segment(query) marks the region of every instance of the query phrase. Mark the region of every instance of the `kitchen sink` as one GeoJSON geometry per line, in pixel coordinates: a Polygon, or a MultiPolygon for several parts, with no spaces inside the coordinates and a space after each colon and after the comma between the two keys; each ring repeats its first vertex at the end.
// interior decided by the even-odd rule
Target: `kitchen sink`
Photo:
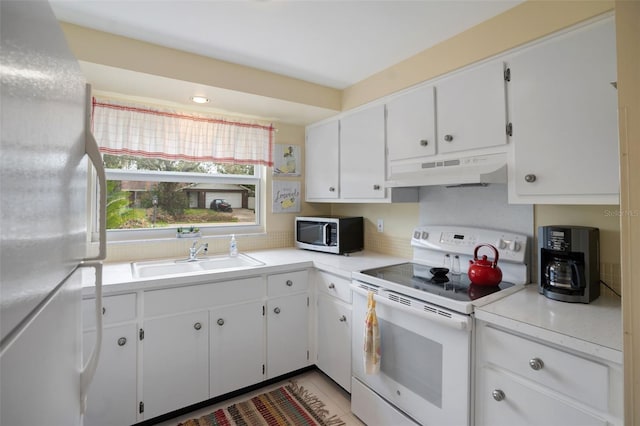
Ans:
{"type": "Polygon", "coordinates": [[[188,273],[196,273],[226,271],[232,270],[249,268],[265,264],[245,254],[239,254],[233,257],[226,255],[213,256],[207,257],[193,261],[183,260],[165,260],[157,261],[131,262],[132,272],[134,278],[148,278],[161,276],[176,275],[188,273]]]}

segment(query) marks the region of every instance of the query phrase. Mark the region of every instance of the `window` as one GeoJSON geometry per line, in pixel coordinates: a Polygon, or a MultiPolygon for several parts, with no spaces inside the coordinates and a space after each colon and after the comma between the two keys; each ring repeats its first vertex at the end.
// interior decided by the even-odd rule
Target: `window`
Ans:
{"type": "Polygon", "coordinates": [[[236,122],[194,114],[155,109],[112,101],[93,100],[92,130],[102,152],[107,175],[107,227],[110,241],[120,240],[173,237],[191,233],[209,234],[234,232],[238,232],[240,227],[261,230],[260,209],[265,165],[272,165],[273,127],[260,124],[236,122]]]}
{"type": "Polygon", "coordinates": [[[260,175],[261,166],[206,163],[153,159],[137,157],[117,157],[105,154],[104,160],[107,171],[107,230],[114,231],[133,230],[170,230],[171,234],[178,232],[197,232],[214,233],[216,228],[260,225],[258,208],[261,188],[260,175]]]}

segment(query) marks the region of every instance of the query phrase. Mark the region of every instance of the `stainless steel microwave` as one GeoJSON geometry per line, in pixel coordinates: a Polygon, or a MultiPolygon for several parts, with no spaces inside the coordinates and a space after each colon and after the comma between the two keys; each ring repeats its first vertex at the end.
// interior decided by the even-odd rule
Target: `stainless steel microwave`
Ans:
{"type": "Polygon", "coordinates": [[[298,248],[318,251],[337,254],[344,254],[362,250],[364,247],[364,240],[363,217],[325,216],[327,217],[295,217],[295,244],[298,248]]]}

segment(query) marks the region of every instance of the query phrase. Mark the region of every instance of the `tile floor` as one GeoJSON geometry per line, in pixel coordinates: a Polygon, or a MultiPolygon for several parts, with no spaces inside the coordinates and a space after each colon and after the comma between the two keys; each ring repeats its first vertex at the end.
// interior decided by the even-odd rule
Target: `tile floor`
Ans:
{"type": "Polygon", "coordinates": [[[346,426],[361,426],[365,425],[350,412],[350,395],[322,373],[316,370],[312,370],[301,374],[292,378],[257,390],[207,407],[158,424],[157,426],[176,426],[181,422],[192,418],[196,418],[215,410],[252,397],[258,394],[269,391],[285,384],[290,380],[294,380],[300,385],[306,388],[310,392],[317,396],[325,403],[325,407],[332,415],[337,414],[346,424],[346,426]]]}

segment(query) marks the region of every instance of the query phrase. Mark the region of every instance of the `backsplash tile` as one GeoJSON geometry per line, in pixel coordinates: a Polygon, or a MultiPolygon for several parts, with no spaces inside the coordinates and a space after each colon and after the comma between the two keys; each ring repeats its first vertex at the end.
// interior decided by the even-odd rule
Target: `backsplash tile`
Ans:
{"type": "MultiPolygon", "coordinates": [[[[109,244],[107,251],[107,262],[122,262],[166,258],[181,258],[187,256],[189,247],[193,244],[194,239],[166,239],[168,240],[128,243],[109,244]]],[[[291,247],[294,245],[294,231],[280,231],[261,234],[244,235],[240,234],[236,235],[239,252],[291,247]]],[[[223,254],[228,253],[231,234],[226,236],[205,237],[199,238],[198,242],[209,243],[208,255],[223,254]]]]}

